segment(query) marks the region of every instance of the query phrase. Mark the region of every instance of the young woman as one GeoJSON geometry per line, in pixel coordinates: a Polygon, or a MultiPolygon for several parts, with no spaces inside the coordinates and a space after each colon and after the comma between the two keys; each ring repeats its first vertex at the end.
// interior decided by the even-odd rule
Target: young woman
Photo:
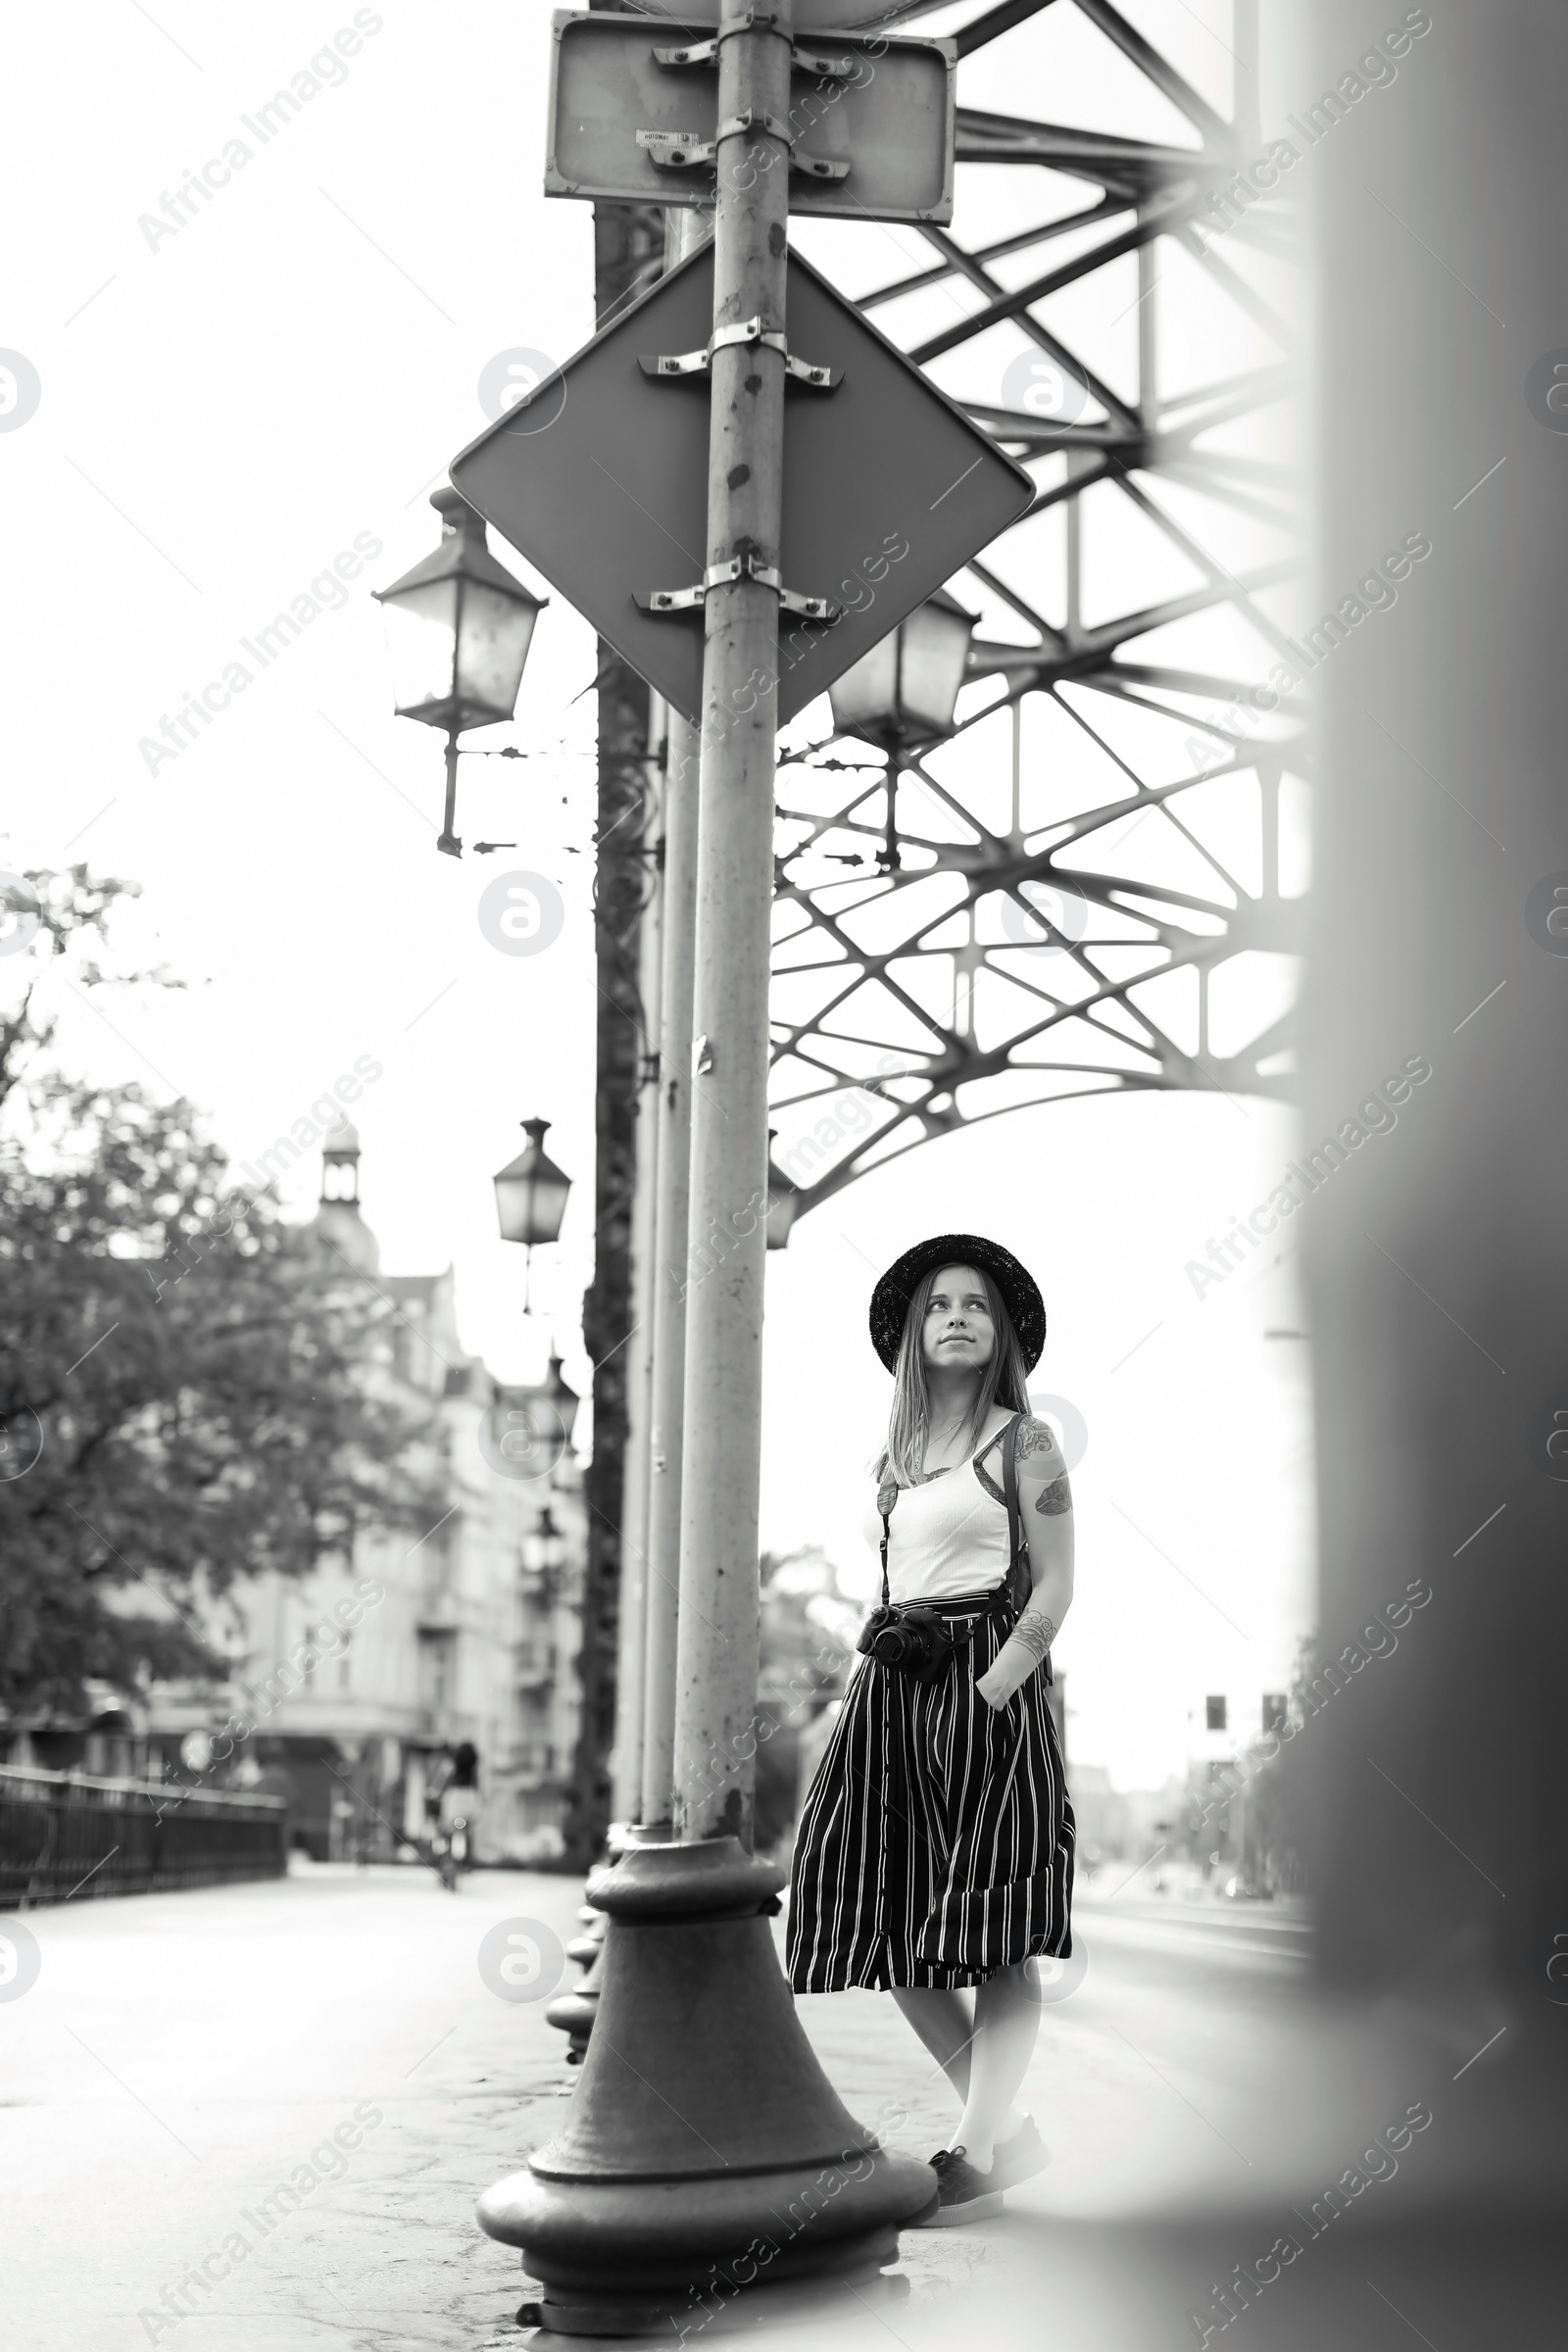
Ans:
{"type": "Polygon", "coordinates": [[[788,1966],[796,1992],[887,1987],[958,2094],[963,2110],[951,2145],[932,2157],[941,2198],[932,2227],[994,2217],[1005,2190],[1050,2161],[1034,2124],[1014,2103],[1035,2045],[1040,2003],[1032,1957],[1070,1955],[1074,1823],[1046,1689],[1049,1653],[1073,1594],[1073,1525],[1066,1468],[1051,1429],[1029,1415],[1024,1382],[1043,1349],[1047,1316],[1036,1283],[1009,1252],[977,1236],[945,1235],[906,1252],[876,1285],[870,1314],[872,1343],[894,1376],[894,1399],[867,1536],[884,1559],[884,1600],[932,1610],[941,1628],[922,1673],[868,1653],[858,1664],[804,1808],[792,1871],[788,1966]],[[1006,1450],[1013,1450],[1024,1561],[1014,1562],[1004,1479],[1006,1450]]]}

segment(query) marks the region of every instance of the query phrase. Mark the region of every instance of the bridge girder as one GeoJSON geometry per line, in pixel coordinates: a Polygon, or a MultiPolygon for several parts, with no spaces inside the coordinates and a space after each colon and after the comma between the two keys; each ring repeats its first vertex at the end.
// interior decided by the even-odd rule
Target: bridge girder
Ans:
{"type": "MultiPolygon", "coordinates": [[[[1300,566],[1295,468],[1264,427],[1296,389],[1293,332],[1270,283],[1290,271],[1291,215],[1282,202],[1252,204],[1218,242],[1235,205],[1216,205],[1251,136],[1247,95],[1229,121],[1106,0],[1070,2],[1174,112],[1168,141],[959,107],[957,225],[972,172],[999,166],[1096,187],[1098,198],[989,242],[927,226],[917,233],[933,260],[871,283],[858,303],[907,353],[1040,482],[1027,514],[951,583],[982,612],[955,735],[939,744],[865,750],[854,737],[789,738],[779,776],[772,1043],[779,1167],[803,1213],[919,1144],[1032,1104],[1097,1095],[1199,1090],[1288,1097],[1292,1031],[1283,984],[1300,946],[1305,706],[1298,690],[1310,665],[1272,609],[1300,566]],[[1229,320],[1230,360],[1196,369],[1155,291],[1175,270],[1229,320]],[[975,376],[1033,348],[1060,372],[1072,416],[974,396],[975,376]],[[1101,332],[1091,313],[1132,270],[1137,294],[1101,332]],[[928,332],[934,297],[961,313],[928,332]],[[1032,266],[1062,238],[1078,244],[1051,267],[1032,266]],[[1257,544],[1239,562],[1230,541],[1249,528],[1257,544]],[[1131,311],[1136,359],[1114,333],[1131,311]],[[1253,699],[1271,658],[1278,684],[1253,699]]],[[[1052,0],[1002,0],[956,33],[963,61],[1029,38],[1052,0]]],[[[867,268],[879,231],[858,227],[853,253],[867,268]]],[[[1237,0],[1232,36],[1247,46],[1250,0],[1237,0]]]]}

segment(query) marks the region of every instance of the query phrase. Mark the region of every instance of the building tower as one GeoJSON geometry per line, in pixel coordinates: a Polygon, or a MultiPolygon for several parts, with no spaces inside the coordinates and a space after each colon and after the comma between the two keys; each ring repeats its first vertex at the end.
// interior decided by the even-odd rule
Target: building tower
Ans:
{"type": "Polygon", "coordinates": [[[322,1145],[321,1190],[315,1229],[360,1273],[374,1274],[379,1270],[379,1250],[374,1236],[362,1218],[359,1185],[360,1140],[357,1129],[344,1117],[328,1130],[322,1145]]]}

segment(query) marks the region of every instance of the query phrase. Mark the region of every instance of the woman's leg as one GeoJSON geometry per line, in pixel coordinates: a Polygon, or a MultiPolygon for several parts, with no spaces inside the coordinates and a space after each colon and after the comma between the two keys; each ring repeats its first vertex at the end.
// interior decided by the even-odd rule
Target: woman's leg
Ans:
{"type": "Polygon", "coordinates": [[[947,2075],[961,2104],[968,2098],[970,2084],[970,2048],[975,2030],[966,1999],[957,1988],[916,1986],[894,1988],[893,1996],[901,2011],[947,2075]]]}
{"type": "Polygon", "coordinates": [[[971,2164],[984,2171],[991,2167],[996,2139],[1007,2125],[1021,2120],[1011,2108],[1035,2048],[1041,2010],[1040,1988],[1026,1962],[999,1969],[976,1988],[974,2038],[970,2048],[966,2098],[955,2143],[964,2148],[971,2164]]]}

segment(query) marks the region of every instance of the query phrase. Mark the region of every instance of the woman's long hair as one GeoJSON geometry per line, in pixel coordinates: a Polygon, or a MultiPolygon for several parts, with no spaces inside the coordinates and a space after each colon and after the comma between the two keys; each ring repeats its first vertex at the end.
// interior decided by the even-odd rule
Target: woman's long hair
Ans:
{"type": "MultiPolygon", "coordinates": [[[[909,1302],[894,1370],[894,1391],[886,1449],[877,1466],[878,1477],[890,1473],[903,1488],[919,1482],[930,1424],[929,1387],[922,1346],[923,1325],[940,1267],[931,1269],[917,1285],[909,1302]]],[[[983,1368],[965,1431],[966,1445],[976,1444],[991,1410],[998,1402],[1015,1412],[1027,1411],[1027,1371],[1012,1321],[995,1282],[979,1268],[995,1328],[996,1344],[991,1358],[983,1368]]]]}

